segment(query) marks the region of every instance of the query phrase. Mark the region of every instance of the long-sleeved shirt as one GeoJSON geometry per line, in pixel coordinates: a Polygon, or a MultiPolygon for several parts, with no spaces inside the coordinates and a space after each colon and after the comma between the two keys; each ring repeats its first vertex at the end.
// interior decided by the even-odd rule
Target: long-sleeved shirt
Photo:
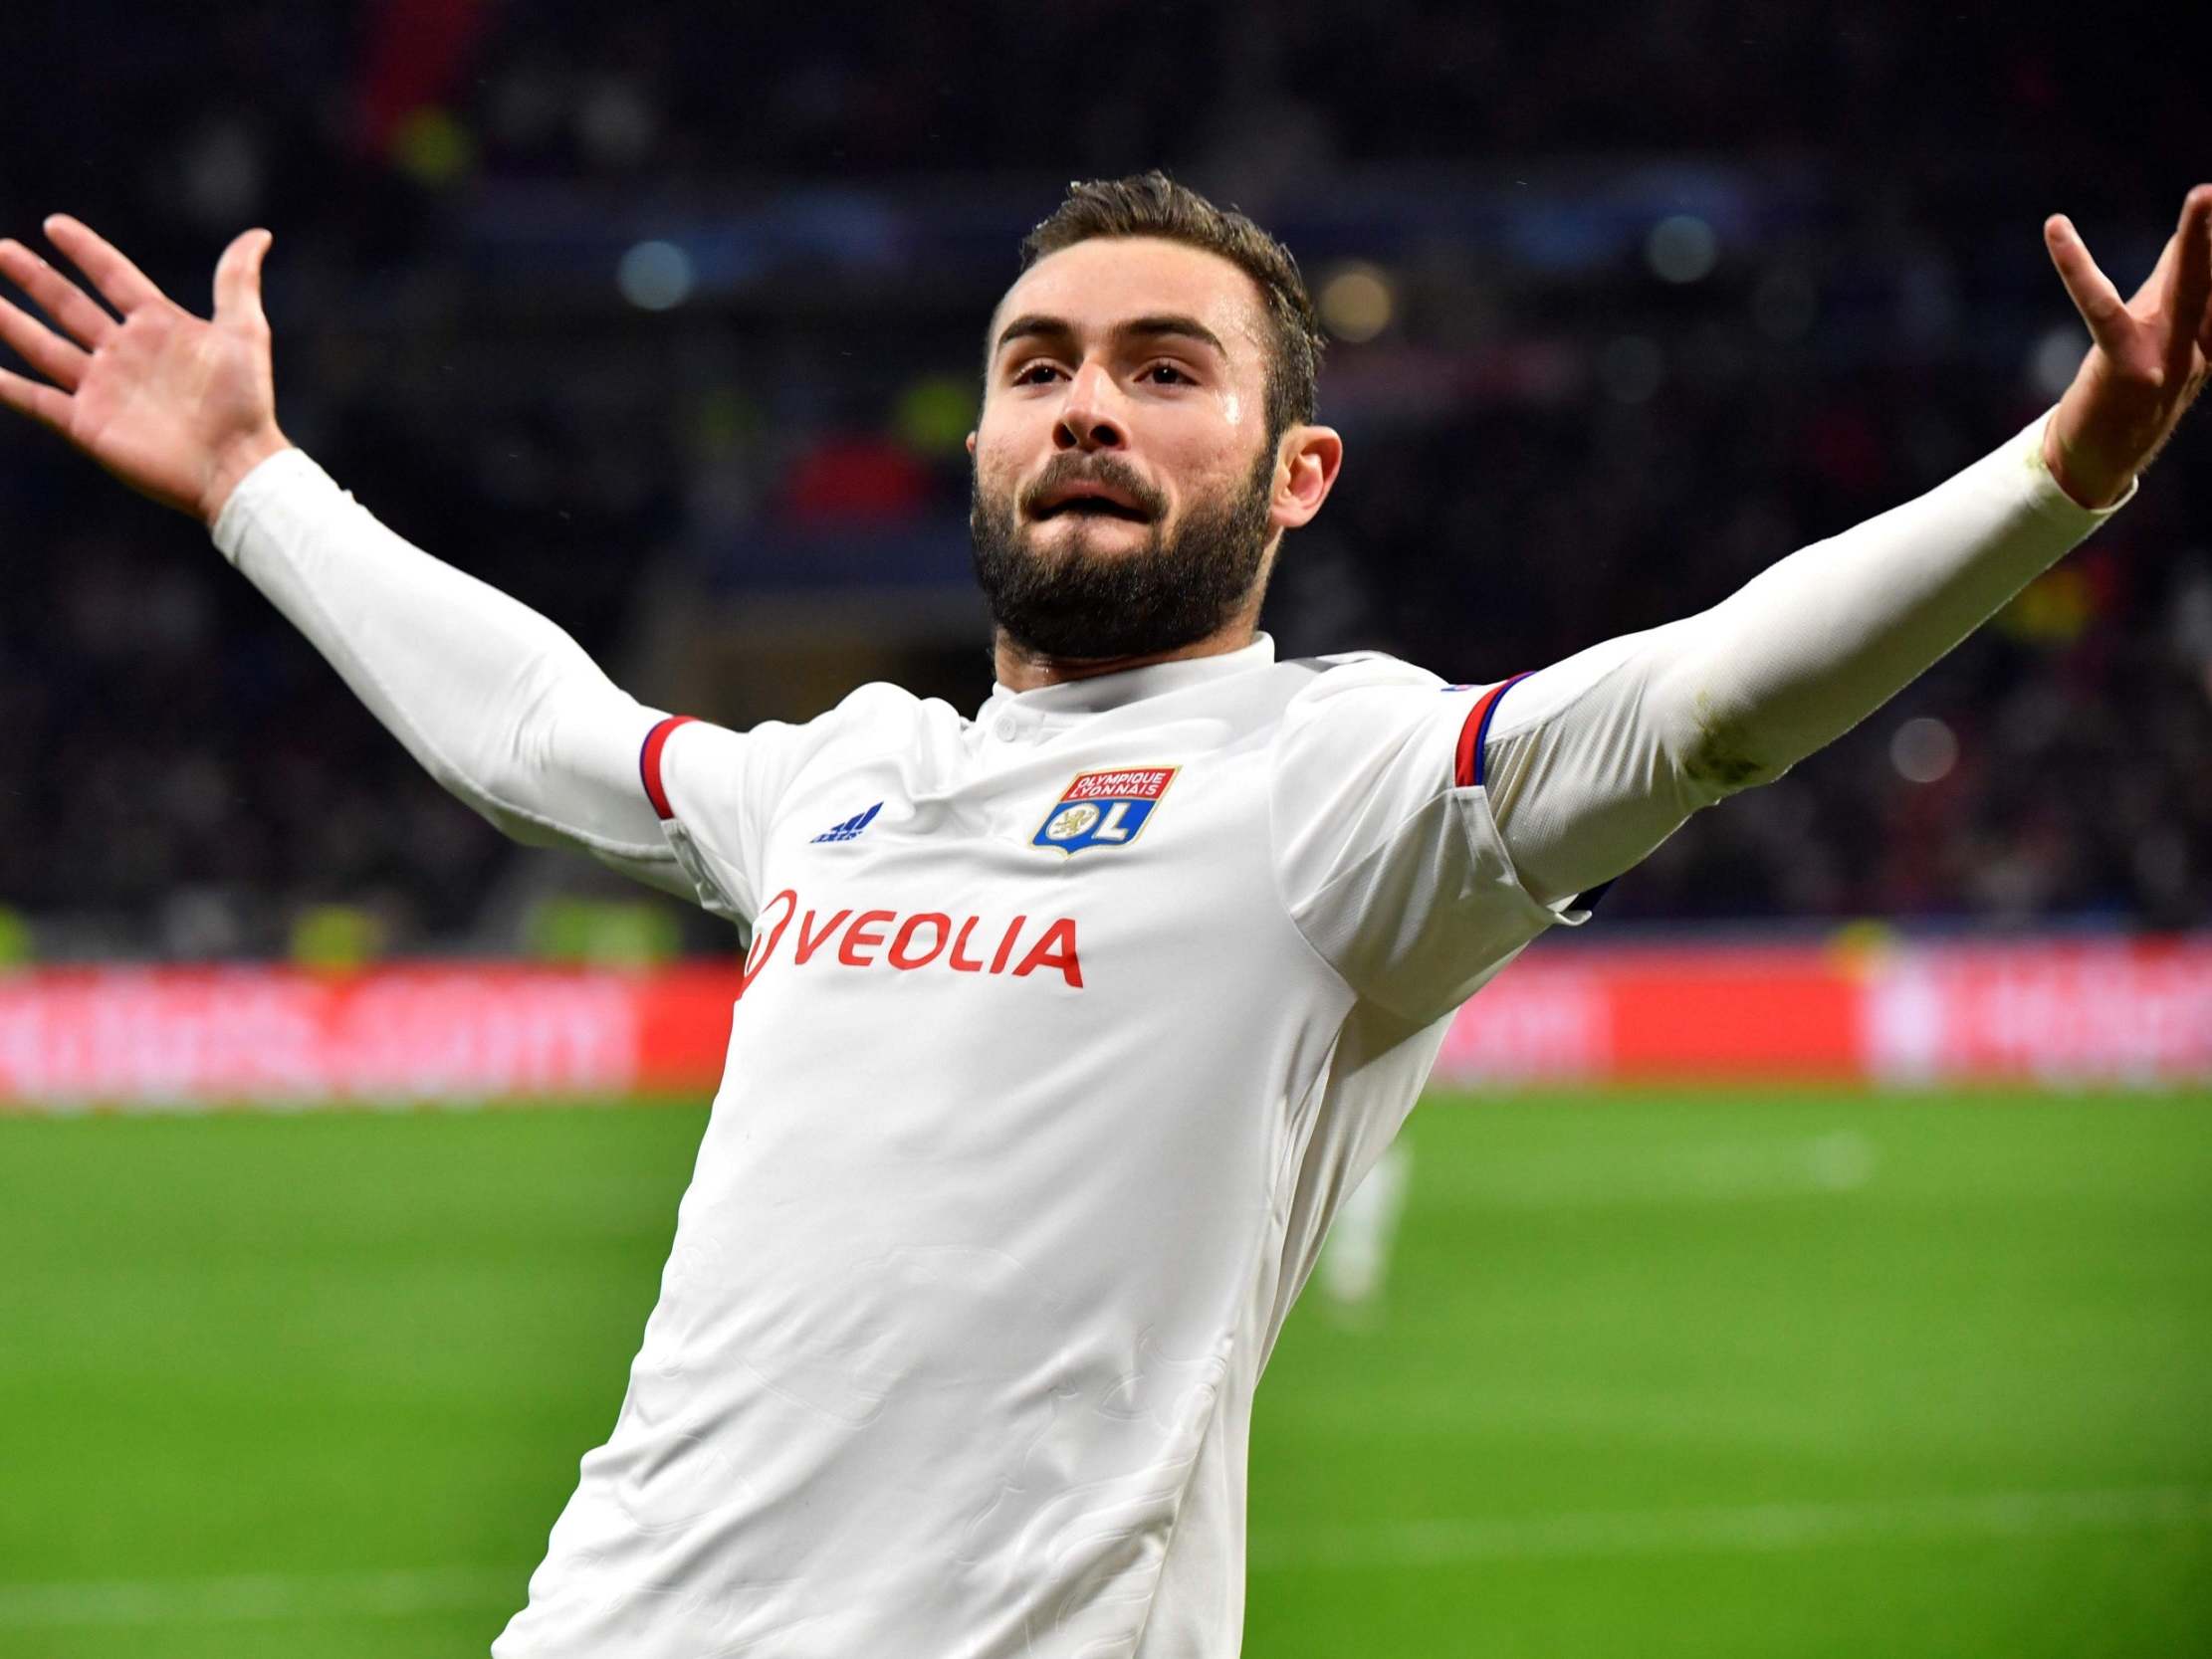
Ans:
{"type": "Polygon", "coordinates": [[[1869,714],[2100,521],[2056,489],[2031,431],[1921,499],[1784,560],[1713,609],[1504,683],[1464,687],[1372,653],[1278,663],[1264,635],[1239,650],[991,698],[973,716],[876,684],[806,724],[730,727],[671,719],[624,696],[552,624],[393,536],[297,452],[264,463],[225,506],[215,538],[448,788],[521,840],[567,843],[729,917],[751,933],[728,1065],[620,1416],[554,1528],[529,1601],[494,1648],[501,1657],[693,1654],[1231,1655],[1240,1635],[1246,1427],[1253,1387],[1331,1217],[1410,1111],[1452,1011],[1547,927],[1586,919],[1577,897],[1634,864],[1698,807],[1772,776],[1869,714]]]}

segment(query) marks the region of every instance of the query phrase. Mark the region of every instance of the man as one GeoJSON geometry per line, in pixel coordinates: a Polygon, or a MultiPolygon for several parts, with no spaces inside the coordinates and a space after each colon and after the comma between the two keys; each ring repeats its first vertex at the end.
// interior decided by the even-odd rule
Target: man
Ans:
{"type": "Polygon", "coordinates": [[[222,256],[212,324],[187,315],[89,228],[58,217],[46,229],[121,319],[12,241],[0,267],[54,321],[0,311],[0,332],[45,380],[0,374],[0,395],[159,501],[193,514],[441,782],[519,839],[569,844],[732,918],[752,933],[728,1068],[621,1415],[555,1527],[529,1600],[493,1649],[498,1655],[1227,1655],[1240,1632],[1245,1444],[1252,1388],[1332,1215],[1409,1111],[1454,1007],[1699,807],[1778,773],[1867,715],[2091,529],[2130,489],[2203,380],[2212,277],[2212,185],[2192,190],[2157,272],[2124,305],[2062,218],[2045,237],[2096,343],[2052,416],[1926,497],[1786,559],[1705,614],[1598,647],[1515,683],[1463,688],[1377,655],[1278,663],[1255,621],[1281,536],[1321,511],[1343,459],[1338,435],[1312,421],[1317,332],[1293,264],[1259,229],[1156,175],[1073,188],[993,316],[974,456],[975,562],[994,615],[997,686],[975,719],[878,684],[809,724],[731,730],[637,707],[551,624],[394,537],[286,443],[275,421],[257,230],[222,256]]]}

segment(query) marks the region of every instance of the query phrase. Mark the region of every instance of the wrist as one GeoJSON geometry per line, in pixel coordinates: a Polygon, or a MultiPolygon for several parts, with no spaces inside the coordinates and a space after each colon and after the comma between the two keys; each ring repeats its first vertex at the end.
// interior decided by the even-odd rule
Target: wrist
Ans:
{"type": "Polygon", "coordinates": [[[2134,469],[2103,464],[2064,437],[2060,416],[2054,415],[2045,425],[2042,437],[2042,456],[2045,468],[2058,488],[2079,507],[2094,512],[2111,507],[2125,497],[2134,479],[2134,469]]]}
{"type": "Polygon", "coordinates": [[[288,439],[272,424],[225,447],[217,456],[202,491],[196,508],[203,521],[212,529],[230,496],[244,479],[270,457],[293,447],[288,439]]]}

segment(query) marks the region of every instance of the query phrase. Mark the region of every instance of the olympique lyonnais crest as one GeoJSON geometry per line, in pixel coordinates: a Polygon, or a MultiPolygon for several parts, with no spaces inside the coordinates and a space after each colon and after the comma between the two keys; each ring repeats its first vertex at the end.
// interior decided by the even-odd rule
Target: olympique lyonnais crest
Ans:
{"type": "Polygon", "coordinates": [[[1177,767],[1146,767],[1084,772],[1075,777],[1032,837],[1032,845],[1071,854],[1085,849],[1123,846],[1134,840],[1149,819],[1177,771],[1177,767]]]}

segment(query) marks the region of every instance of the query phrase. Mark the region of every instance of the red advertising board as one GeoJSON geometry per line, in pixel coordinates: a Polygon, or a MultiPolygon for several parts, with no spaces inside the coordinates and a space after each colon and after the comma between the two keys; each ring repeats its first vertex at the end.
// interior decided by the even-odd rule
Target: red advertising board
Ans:
{"type": "Polygon", "coordinates": [[[1906,951],[1867,984],[1863,1009],[1863,1055],[1869,1073],[1891,1081],[1991,1076],[2048,1080],[2212,1081],[2212,942],[2201,940],[2067,941],[2005,947],[1906,951]]]}
{"type": "MultiPolygon", "coordinates": [[[[1439,1081],[1480,1086],[1621,1081],[1779,1080],[1899,1083],[1993,1080],[2212,1086],[2212,937],[1900,945],[1854,953],[1801,945],[1637,945],[1532,952],[1460,1010],[1436,1066],[1439,1081]]],[[[594,1098],[710,1092],[719,1079],[741,977],[734,962],[629,972],[464,962],[402,964],[338,976],[269,965],[35,969],[0,975],[0,1110],[148,1109],[594,1098]]]]}
{"type": "Polygon", "coordinates": [[[711,1089],[720,1072],[737,982],[736,969],[721,964],[632,974],[478,963],[402,965],[336,976],[264,965],[183,968],[119,967],[51,970],[0,976],[0,1101],[23,1105],[108,1104],[150,1107],[239,1104],[389,1103],[519,1097],[571,1098],[711,1089]]]}
{"type": "Polygon", "coordinates": [[[1436,1069],[1438,1077],[1454,1081],[1657,1079],[1739,1076],[1829,1078],[1857,1075],[1860,983],[1825,952],[1802,947],[1666,947],[1578,950],[1518,962],[1459,1011],[1436,1069]]]}

